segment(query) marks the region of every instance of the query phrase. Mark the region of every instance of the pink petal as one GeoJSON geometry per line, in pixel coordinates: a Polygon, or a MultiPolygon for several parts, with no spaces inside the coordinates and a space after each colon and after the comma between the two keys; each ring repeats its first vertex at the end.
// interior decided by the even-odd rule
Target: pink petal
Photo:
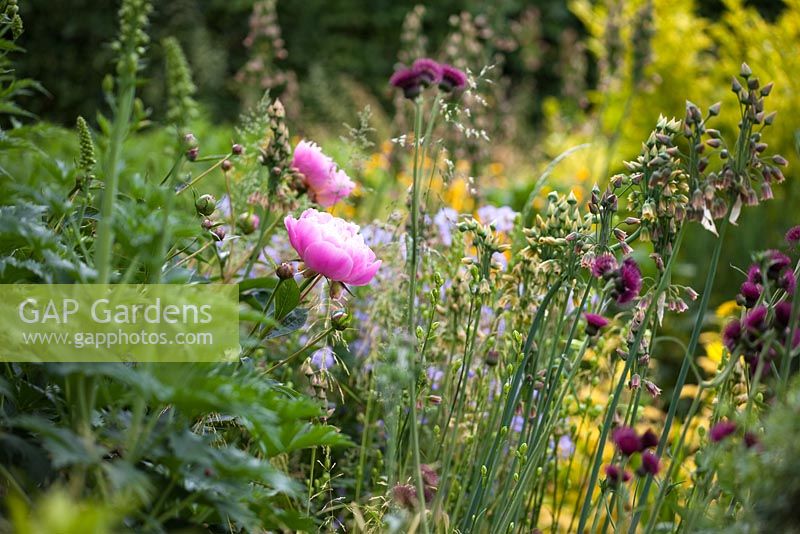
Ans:
{"type": "Polygon", "coordinates": [[[304,260],[307,266],[311,269],[322,274],[331,280],[342,281],[348,277],[353,267],[353,262],[349,255],[342,249],[326,241],[317,241],[312,243],[305,249],[304,260]]]}

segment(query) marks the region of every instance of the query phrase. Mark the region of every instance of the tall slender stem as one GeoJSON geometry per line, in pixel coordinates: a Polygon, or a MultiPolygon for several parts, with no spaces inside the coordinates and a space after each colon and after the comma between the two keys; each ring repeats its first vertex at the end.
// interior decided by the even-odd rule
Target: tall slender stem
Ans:
{"type": "MultiPolygon", "coordinates": [[[[680,392],[686,380],[699,339],[713,285],[727,227],[729,223],[730,209],[721,225],[717,242],[714,249],[694,326],[675,386],[673,395],[657,450],[657,454],[661,456],[664,452],[673,420],[677,409],[680,392]]],[[[639,503],[646,504],[648,495],[652,481],[652,475],[648,475],[639,498],[639,503]]],[[[629,532],[634,533],[641,516],[641,506],[640,511],[636,512],[632,520],[629,532]]],[[[663,483],[669,483],[666,479],[663,483]]]]}

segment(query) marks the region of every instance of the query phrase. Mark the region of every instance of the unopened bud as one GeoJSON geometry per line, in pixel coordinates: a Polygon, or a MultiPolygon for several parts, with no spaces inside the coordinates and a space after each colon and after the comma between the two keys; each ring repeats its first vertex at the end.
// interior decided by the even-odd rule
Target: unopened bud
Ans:
{"type": "Polygon", "coordinates": [[[352,320],[351,315],[344,310],[335,310],[331,315],[331,323],[334,329],[341,331],[345,330],[350,324],[352,320]]]}
{"type": "Polygon", "coordinates": [[[208,216],[214,212],[216,208],[216,200],[213,195],[208,194],[204,194],[197,199],[195,203],[195,207],[197,212],[201,215],[208,216]]]}
{"type": "Polygon", "coordinates": [[[240,144],[236,143],[237,144],[233,144],[231,150],[232,154],[236,155],[240,155],[244,152],[244,147],[240,144]]]}
{"type": "Polygon", "coordinates": [[[226,159],[224,160],[223,160],[221,164],[221,168],[223,172],[227,172],[231,170],[233,166],[232,162],[230,160],[226,159]]]}
{"type": "Polygon", "coordinates": [[[237,226],[243,234],[247,235],[251,234],[257,230],[259,226],[260,222],[260,218],[256,214],[248,213],[243,213],[237,217],[237,226]]]}
{"type": "Polygon", "coordinates": [[[294,276],[295,272],[293,265],[287,262],[282,262],[276,269],[276,274],[279,279],[284,280],[290,279],[294,276]]]}

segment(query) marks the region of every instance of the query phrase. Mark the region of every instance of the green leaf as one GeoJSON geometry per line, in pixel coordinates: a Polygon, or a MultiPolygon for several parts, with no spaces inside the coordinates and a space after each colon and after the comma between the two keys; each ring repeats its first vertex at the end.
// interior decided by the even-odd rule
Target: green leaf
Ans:
{"type": "Polygon", "coordinates": [[[308,310],[304,308],[295,308],[280,321],[280,326],[268,334],[265,339],[271,339],[287,335],[300,329],[305,325],[308,315],[308,310]]]}
{"type": "Polygon", "coordinates": [[[275,290],[274,307],[274,316],[276,320],[281,320],[296,308],[300,301],[300,290],[296,282],[291,278],[283,281],[275,290]]]}
{"type": "Polygon", "coordinates": [[[241,294],[254,289],[270,289],[275,287],[277,283],[277,279],[274,276],[270,277],[255,278],[244,280],[238,284],[239,292],[241,294]]]}
{"type": "Polygon", "coordinates": [[[82,465],[86,466],[95,464],[100,461],[107,450],[82,438],[67,428],[58,427],[45,418],[34,416],[21,416],[12,420],[11,424],[15,427],[24,429],[38,436],[43,446],[50,454],[52,464],[55,468],[59,468],[71,465],[82,465]]]}

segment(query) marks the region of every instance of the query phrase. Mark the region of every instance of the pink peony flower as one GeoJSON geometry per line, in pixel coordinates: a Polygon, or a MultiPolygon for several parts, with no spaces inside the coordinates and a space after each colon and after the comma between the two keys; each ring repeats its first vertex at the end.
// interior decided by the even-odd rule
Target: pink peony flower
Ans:
{"type": "Polygon", "coordinates": [[[298,220],[289,215],[284,220],[291,244],[308,268],[332,280],[355,286],[367,285],[374,276],[381,264],[371,249],[366,245],[357,225],[347,222],[342,219],[312,208],[304,211],[298,220]]]}
{"type": "Polygon", "coordinates": [[[320,147],[312,142],[303,140],[296,146],[293,157],[292,166],[302,173],[312,199],[323,207],[329,207],[350,194],[356,185],[343,170],[339,169],[335,162],[321,151],[320,147]]]}

